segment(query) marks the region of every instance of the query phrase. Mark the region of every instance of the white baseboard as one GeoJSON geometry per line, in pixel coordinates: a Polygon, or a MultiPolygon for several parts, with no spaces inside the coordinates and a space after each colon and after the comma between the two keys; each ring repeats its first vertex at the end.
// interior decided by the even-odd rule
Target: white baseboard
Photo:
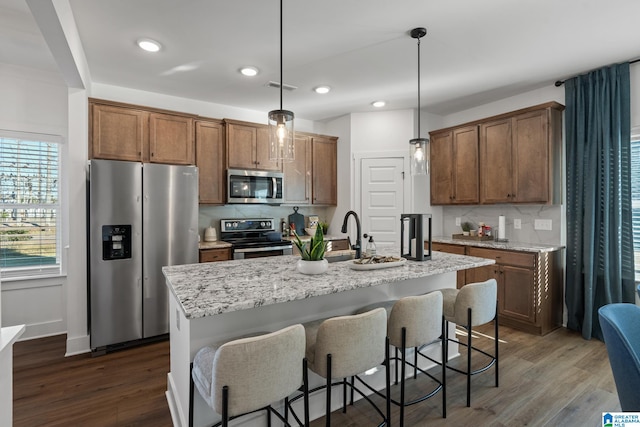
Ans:
{"type": "Polygon", "coordinates": [[[76,355],[90,352],[90,335],[83,335],[85,336],[73,337],[74,338],[67,337],[67,343],[65,357],[67,357],[76,355]]]}

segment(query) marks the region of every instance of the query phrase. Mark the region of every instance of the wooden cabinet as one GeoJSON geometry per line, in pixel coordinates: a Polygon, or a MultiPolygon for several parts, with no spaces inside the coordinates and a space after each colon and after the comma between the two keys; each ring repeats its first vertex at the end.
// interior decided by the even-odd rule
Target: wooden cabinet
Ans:
{"type": "Polygon", "coordinates": [[[431,205],[470,204],[475,204],[479,202],[479,190],[478,127],[474,125],[449,130],[444,132],[434,132],[430,134],[430,154],[431,172],[430,176],[431,194],[431,205]]]}
{"type": "Polygon", "coordinates": [[[245,169],[270,170],[281,170],[280,162],[269,160],[269,143],[268,126],[244,122],[239,122],[225,119],[227,140],[227,162],[228,168],[245,169]]]}
{"type": "Polygon", "coordinates": [[[217,248],[213,249],[201,249],[199,252],[199,262],[203,263],[204,262],[209,262],[226,261],[231,259],[231,248],[217,248]]]}
{"type": "Polygon", "coordinates": [[[159,111],[131,105],[92,99],[90,103],[90,125],[89,158],[102,159],[190,165],[195,164],[193,130],[193,117],[189,115],[159,111]]]}
{"type": "MultiPolygon", "coordinates": [[[[444,243],[432,242],[432,250],[437,251],[456,254],[461,255],[465,255],[466,251],[465,246],[461,245],[450,244],[444,243]]],[[[466,284],[466,270],[458,270],[457,273],[456,287],[459,289],[466,284]]],[[[425,243],[425,249],[428,249],[428,243],[425,243]]]]}
{"type": "Polygon", "coordinates": [[[199,171],[199,203],[204,204],[222,204],[226,203],[225,136],[224,127],[221,121],[209,120],[197,120],[195,124],[196,161],[199,171]]]}
{"type": "Polygon", "coordinates": [[[331,251],[351,250],[348,239],[337,239],[335,240],[331,240],[330,243],[331,251]]]}
{"type": "Polygon", "coordinates": [[[562,276],[559,263],[560,251],[536,253],[481,248],[468,246],[467,255],[495,259],[497,264],[466,270],[466,283],[472,283],[486,280],[490,278],[495,278],[498,284],[498,311],[500,324],[512,327],[532,333],[543,335],[560,326],[562,321],[562,276]]]}
{"type": "Polygon", "coordinates": [[[561,161],[561,151],[562,105],[552,102],[449,128],[431,132],[430,151],[431,173],[431,205],[519,203],[549,204],[560,203],[561,161]]]}
{"type": "Polygon", "coordinates": [[[312,204],[327,205],[337,205],[337,139],[333,138],[318,136],[311,137],[312,159],[312,204]]]}
{"type": "Polygon", "coordinates": [[[157,163],[191,165],[195,163],[193,129],[193,118],[175,115],[154,113],[150,113],[149,118],[149,158],[151,162],[157,163]]]}
{"type": "Polygon", "coordinates": [[[554,133],[560,125],[560,110],[549,108],[531,111],[481,125],[480,151],[481,203],[552,203],[554,199],[554,185],[558,187],[559,172],[557,148],[559,144],[554,133]]]}
{"type": "Polygon", "coordinates": [[[284,203],[303,205],[311,204],[311,175],[312,171],[311,150],[311,137],[302,134],[296,133],[295,138],[295,160],[291,162],[283,162],[284,184],[284,203]]]}
{"type": "Polygon", "coordinates": [[[89,158],[114,160],[137,161],[145,160],[146,153],[142,152],[148,148],[148,128],[149,112],[141,110],[110,105],[90,104],[90,131],[89,158]]]}

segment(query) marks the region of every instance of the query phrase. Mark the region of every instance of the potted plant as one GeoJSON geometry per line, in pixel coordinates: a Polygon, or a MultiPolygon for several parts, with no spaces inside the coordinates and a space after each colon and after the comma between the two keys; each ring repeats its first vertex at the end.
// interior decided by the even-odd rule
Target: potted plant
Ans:
{"type": "Polygon", "coordinates": [[[463,231],[463,235],[465,236],[469,236],[470,232],[470,231],[473,227],[473,224],[470,222],[463,222],[461,225],[461,227],[463,231]]]}
{"type": "Polygon", "coordinates": [[[325,272],[328,267],[328,263],[324,256],[326,249],[322,227],[317,227],[314,236],[312,236],[309,242],[302,242],[297,232],[294,232],[295,239],[294,243],[298,249],[301,255],[301,259],[297,263],[297,270],[304,274],[320,274],[325,272]]]}
{"type": "Polygon", "coordinates": [[[324,235],[326,235],[328,231],[329,224],[328,223],[324,221],[320,221],[317,226],[321,228],[324,235]]]}

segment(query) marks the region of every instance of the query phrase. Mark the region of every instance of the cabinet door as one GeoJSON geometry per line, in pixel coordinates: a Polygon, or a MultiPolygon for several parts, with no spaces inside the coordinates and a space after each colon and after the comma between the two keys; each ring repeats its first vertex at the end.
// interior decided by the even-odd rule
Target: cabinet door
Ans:
{"type": "Polygon", "coordinates": [[[511,142],[512,136],[512,122],[510,118],[482,124],[480,128],[480,154],[479,158],[480,164],[480,203],[503,203],[511,201],[513,193],[512,146],[511,142]]]}
{"type": "Polygon", "coordinates": [[[283,163],[285,203],[300,204],[310,204],[311,171],[312,167],[311,162],[311,142],[310,137],[296,134],[295,139],[295,161],[283,163]]]}
{"type": "Polygon", "coordinates": [[[257,126],[256,137],[256,152],[255,159],[256,161],[255,168],[263,170],[274,170],[281,171],[280,161],[273,161],[269,159],[269,130],[268,126],[257,126]]]}
{"type": "Polygon", "coordinates": [[[535,313],[536,304],[534,296],[535,280],[533,270],[525,268],[509,266],[501,266],[502,286],[499,287],[499,315],[532,323],[536,322],[535,313]]]}
{"type": "Polygon", "coordinates": [[[255,169],[256,165],[255,155],[257,136],[257,128],[252,126],[228,123],[227,126],[227,144],[228,168],[247,169],[255,169]]]}
{"type": "Polygon", "coordinates": [[[312,204],[337,205],[337,141],[332,139],[320,137],[312,137],[312,204]]]}
{"type": "Polygon", "coordinates": [[[148,145],[148,128],[149,112],[121,107],[93,104],[91,111],[92,116],[91,143],[91,149],[90,158],[131,161],[142,161],[146,155],[142,152],[148,145]]]}
{"type": "Polygon", "coordinates": [[[498,280],[498,285],[500,288],[500,274],[499,267],[495,264],[493,265],[478,267],[466,270],[466,284],[474,283],[483,282],[492,278],[498,280]]]}
{"type": "Polygon", "coordinates": [[[452,165],[454,165],[453,156],[453,131],[449,131],[436,134],[431,134],[429,152],[430,150],[430,195],[431,205],[445,205],[452,204],[453,191],[452,172],[452,165]]]}
{"type": "Polygon", "coordinates": [[[199,170],[199,203],[204,204],[225,204],[225,195],[226,181],[224,147],[224,127],[220,122],[197,121],[195,125],[196,159],[196,164],[199,170]]]}
{"type": "Polygon", "coordinates": [[[479,201],[479,167],[478,126],[470,126],[453,130],[453,161],[451,164],[453,168],[453,181],[454,185],[453,198],[453,202],[457,204],[477,204],[479,201]]]}
{"type": "Polygon", "coordinates": [[[550,176],[551,172],[548,115],[547,109],[519,115],[513,118],[513,135],[512,139],[514,171],[514,188],[513,201],[527,203],[547,203],[550,199],[550,176]]]}
{"type": "Polygon", "coordinates": [[[177,164],[191,165],[195,164],[193,132],[193,118],[166,114],[150,113],[149,120],[150,133],[149,140],[149,160],[154,163],[177,164]]]}

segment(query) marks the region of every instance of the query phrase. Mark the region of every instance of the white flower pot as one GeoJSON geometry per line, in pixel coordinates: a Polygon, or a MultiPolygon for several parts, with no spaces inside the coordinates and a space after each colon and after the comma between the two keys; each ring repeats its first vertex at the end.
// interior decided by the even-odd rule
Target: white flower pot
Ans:
{"type": "Polygon", "coordinates": [[[308,261],[300,259],[297,263],[296,268],[301,273],[310,275],[321,274],[327,271],[328,267],[328,260],[324,259],[317,261],[308,261]]]}

